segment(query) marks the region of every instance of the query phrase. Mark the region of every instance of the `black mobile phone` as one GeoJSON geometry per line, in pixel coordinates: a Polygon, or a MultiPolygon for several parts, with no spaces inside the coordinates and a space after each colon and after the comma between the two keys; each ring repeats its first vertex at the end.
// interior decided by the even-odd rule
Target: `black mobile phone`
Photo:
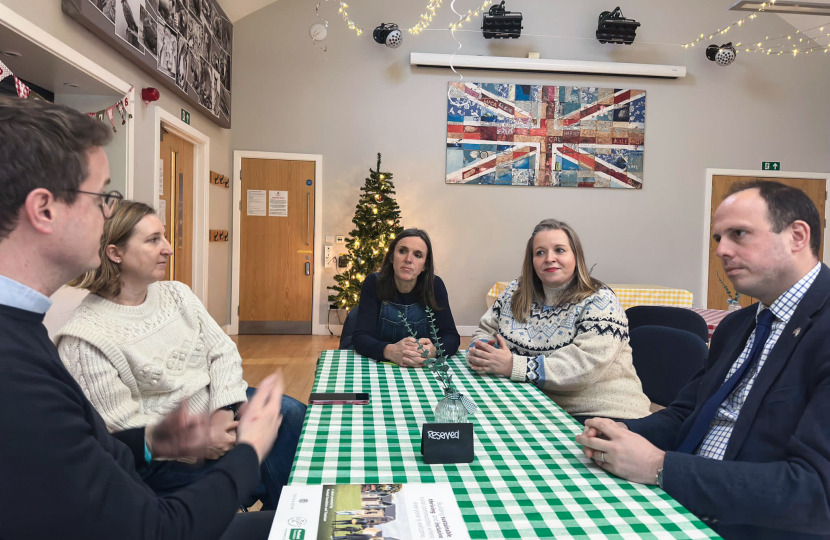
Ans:
{"type": "Polygon", "coordinates": [[[365,405],[369,403],[369,393],[312,393],[309,398],[309,404],[346,404],[365,405]]]}

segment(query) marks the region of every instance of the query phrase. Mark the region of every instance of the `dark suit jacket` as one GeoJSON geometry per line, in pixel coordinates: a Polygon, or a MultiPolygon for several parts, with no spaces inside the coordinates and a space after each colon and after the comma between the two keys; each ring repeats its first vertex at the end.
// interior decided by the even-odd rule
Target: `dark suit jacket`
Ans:
{"type": "Polygon", "coordinates": [[[731,366],[741,353],[755,325],[756,305],[731,314],[720,323],[713,337],[707,364],[688,384],[668,408],[643,419],[625,421],[629,428],[667,452],[664,465],[664,490],[727,539],[830,539],[830,301],[830,269],[823,264],[816,279],[804,296],[759,373],[736,422],[722,461],[674,452],[689,432],[704,403],[722,385],[731,366]]]}

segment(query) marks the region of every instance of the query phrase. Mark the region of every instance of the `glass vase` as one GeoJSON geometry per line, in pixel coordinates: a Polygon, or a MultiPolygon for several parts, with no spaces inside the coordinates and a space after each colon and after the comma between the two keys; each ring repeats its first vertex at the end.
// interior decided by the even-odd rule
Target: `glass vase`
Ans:
{"type": "Polygon", "coordinates": [[[467,412],[461,400],[460,394],[453,392],[447,394],[436,406],[434,412],[434,421],[437,423],[462,423],[467,421],[467,412]]]}

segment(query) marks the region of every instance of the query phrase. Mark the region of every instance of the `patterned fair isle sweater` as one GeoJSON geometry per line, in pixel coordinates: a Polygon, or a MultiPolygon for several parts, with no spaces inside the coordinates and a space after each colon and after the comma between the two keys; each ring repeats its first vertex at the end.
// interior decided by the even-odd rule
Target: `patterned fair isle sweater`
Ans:
{"type": "Polygon", "coordinates": [[[157,423],[187,397],[190,411],[194,413],[211,413],[221,407],[246,400],[247,383],[242,379],[241,359],[235,345],[216,323],[187,285],[178,282],[164,281],[150,285],[144,303],[137,306],[125,306],[114,303],[94,294],[88,295],[69,321],[54,338],[62,361],[113,432],[157,423]]]}
{"type": "Polygon", "coordinates": [[[609,288],[602,289],[577,304],[561,304],[560,299],[567,285],[557,289],[545,287],[546,298],[544,307],[534,303],[527,324],[513,318],[511,301],[518,285],[515,279],[499,297],[481,319],[479,327],[473,334],[471,345],[480,339],[495,339],[495,334],[501,334],[513,354],[512,380],[535,384],[568,413],[574,416],[596,416],[620,419],[640,418],[649,415],[650,402],[643,392],[641,383],[633,365],[626,317],[615,294],[609,288]]]}

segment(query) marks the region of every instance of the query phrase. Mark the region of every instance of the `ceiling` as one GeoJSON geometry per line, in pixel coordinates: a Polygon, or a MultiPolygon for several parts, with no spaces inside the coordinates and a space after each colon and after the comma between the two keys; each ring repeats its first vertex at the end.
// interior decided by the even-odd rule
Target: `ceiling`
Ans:
{"type": "MultiPolygon", "coordinates": [[[[0,35],[1,51],[15,51],[23,56],[19,58],[6,57],[0,54],[0,58],[16,75],[37,85],[57,93],[96,95],[115,95],[112,89],[41,48],[37,45],[0,24],[0,35]],[[66,86],[66,83],[77,85],[77,88],[66,86]]],[[[781,14],[779,16],[794,27],[810,36],[816,36],[818,32],[817,27],[826,25],[823,35],[815,40],[823,46],[830,45],[830,38],[826,34],[830,33],[830,17],[781,14]]],[[[278,0],[218,0],[232,22],[236,21],[278,0]]],[[[810,0],[814,3],[830,4],[830,0],[810,0]]]]}
{"type": "Polygon", "coordinates": [[[18,57],[10,57],[0,53],[0,59],[16,76],[57,94],[106,95],[117,95],[114,90],[49,52],[5,26],[0,25],[0,52],[13,51],[22,55],[18,57]],[[77,85],[77,87],[69,87],[66,83],[77,85]]]}
{"type": "MultiPolygon", "coordinates": [[[[217,0],[233,23],[252,13],[278,0],[217,0]]],[[[805,33],[809,29],[827,24],[824,34],[830,33],[830,17],[825,17],[798,15],[781,14],[777,16],[782,18],[797,29],[805,33]]],[[[830,37],[825,35],[815,40],[822,45],[826,45],[830,44],[830,37]]],[[[813,3],[827,4],[830,5],[830,0],[809,0],[813,3]]],[[[733,0],[724,0],[724,7],[725,9],[735,2],[733,0]]],[[[815,36],[819,33],[817,29],[809,32],[808,35],[815,36]]]]}
{"type": "MultiPolygon", "coordinates": [[[[797,29],[806,33],[809,37],[814,37],[816,42],[824,46],[830,45],[830,39],[827,35],[830,31],[830,17],[824,16],[814,16],[800,15],[780,14],[779,16],[797,29]],[[825,26],[825,30],[820,37],[816,37],[819,33],[818,27],[825,26]]],[[[830,0],[809,0],[815,4],[823,4],[830,5],[830,0]]]]}
{"type": "MultiPolygon", "coordinates": [[[[826,14],[818,15],[798,15],[782,13],[777,13],[783,20],[822,46],[830,45],[830,15],[826,14]]],[[[780,2],[767,9],[776,9],[780,8],[784,10],[812,9],[814,11],[822,11],[826,13],[830,10],[830,0],[812,0],[808,2],[790,1],[780,2]]],[[[738,0],[729,9],[741,12],[757,12],[761,3],[753,0],[738,0]]]]}
{"type": "Polygon", "coordinates": [[[220,5],[232,23],[234,23],[246,16],[264,7],[273,3],[278,0],[216,0],[220,5]]]}

